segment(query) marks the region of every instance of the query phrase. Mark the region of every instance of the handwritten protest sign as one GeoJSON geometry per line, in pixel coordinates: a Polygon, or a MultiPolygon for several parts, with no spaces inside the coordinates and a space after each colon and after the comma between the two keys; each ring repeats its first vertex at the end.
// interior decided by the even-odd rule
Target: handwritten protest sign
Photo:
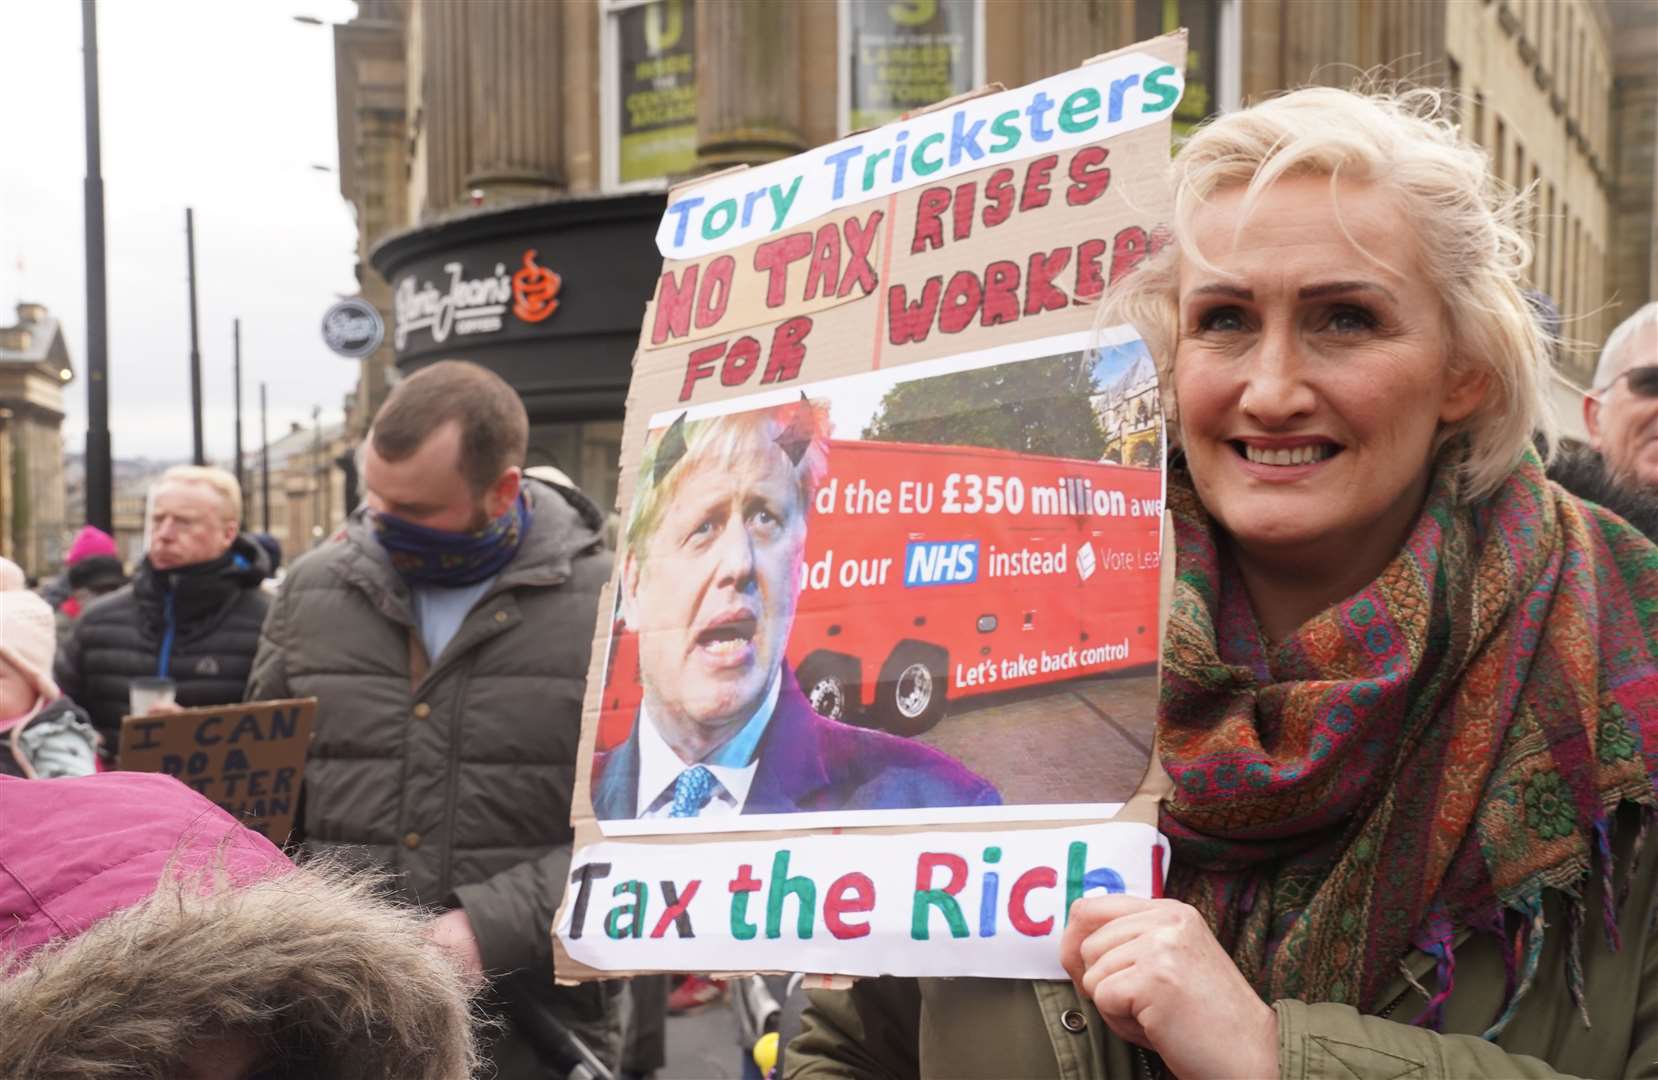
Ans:
{"type": "Polygon", "coordinates": [[[285,841],[292,829],[317,703],[315,697],[188,709],[176,713],[123,718],[118,759],[123,770],[171,774],[277,844],[285,841]]]}
{"type": "Polygon", "coordinates": [[[1092,891],[1160,895],[1168,852],[1150,825],[1109,823],[1061,829],[936,834],[795,837],[767,845],[599,844],[585,850],[557,929],[572,958],[594,965],[655,966],[670,947],[677,961],[697,970],[723,971],[739,956],[747,966],[873,976],[922,970],[940,976],[970,976],[991,970],[1010,978],[1061,978],[1058,941],[1070,902],[1092,891]]]}
{"type": "Polygon", "coordinates": [[[1131,327],[1095,327],[1099,297],[1166,242],[1170,117],[1182,84],[1183,35],[1168,35],[1017,90],[970,97],[780,162],[677,188],[658,234],[665,265],[642,327],[624,434],[619,559],[597,629],[574,802],[575,855],[554,935],[559,979],[655,970],[805,970],[837,974],[1057,976],[1057,937],[1073,897],[1096,891],[1155,892],[1164,850],[1151,826],[1106,822],[1136,790],[1150,760],[1156,697],[1165,446],[1155,364],[1131,327]]]}

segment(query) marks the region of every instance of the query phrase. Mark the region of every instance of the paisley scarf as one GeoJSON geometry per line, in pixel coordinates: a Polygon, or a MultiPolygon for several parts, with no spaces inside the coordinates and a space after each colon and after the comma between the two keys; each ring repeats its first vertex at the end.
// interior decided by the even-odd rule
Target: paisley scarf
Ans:
{"type": "Polygon", "coordinates": [[[476,532],[455,532],[426,528],[387,514],[372,514],[374,534],[389,556],[392,567],[409,583],[425,586],[456,587],[474,584],[496,575],[512,560],[529,528],[533,515],[522,493],[505,513],[476,532]]]}
{"type": "MultiPolygon", "coordinates": [[[[1457,502],[1448,470],[1440,470],[1406,544],[1370,586],[1315,617],[1276,647],[1263,641],[1246,593],[1186,475],[1170,470],[1169,499],[1177,543],[1177,578],[1164,656],[1158,750],[1176,789],[1161,817],[1175,857],[1168,891],[1200,909],[1235,962],[1264,998],[1341,1002],[1372,1009],[1412,944],[1439,958],[1439,990],[1418,1022],[1436,1023],[1453,980],[1452,935],[1464,928],[1503,934],[1516,977],[1504,1012],[1486,1034],[1494,1039],[1532,981],[1543,937],[1542,890],[1559,889],[1571,899],[1572,960],[1583,920],[1582,884],[1597,868],[1606,883],[1605,932],[1617,947],[1610,839],[1612,812],[1625,801],[1642,805],[1644,824],[1658,800],[1658,547],[1610,512],[1571,497],[1549,481],[1530,452],[1497,493],[1475,504],[1457,502]]],[[[1568,979],[1581,1010],[1581,969],[1569,959],[1568,979]]]]}

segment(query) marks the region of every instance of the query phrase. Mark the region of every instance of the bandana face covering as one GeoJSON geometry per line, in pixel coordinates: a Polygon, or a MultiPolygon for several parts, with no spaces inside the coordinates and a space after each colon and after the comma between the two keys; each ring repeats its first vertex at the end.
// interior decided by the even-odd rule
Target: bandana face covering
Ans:
{"type": "Polygon", "coordinates": [[[454,532],[427,528],[390,515],[376,513],[371,515],[374,533],[399,575],[412,584],[442,587],[459,587],[478,583],[499,573],[513,559],[531,522],[531,511],[522,493],[508,511],[476,532],[454,532]]]}

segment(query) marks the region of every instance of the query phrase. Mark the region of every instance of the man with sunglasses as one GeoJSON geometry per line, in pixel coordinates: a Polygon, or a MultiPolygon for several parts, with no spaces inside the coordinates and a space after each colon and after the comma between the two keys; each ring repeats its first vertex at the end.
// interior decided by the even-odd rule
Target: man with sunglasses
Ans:
{"type": "Polygon", "coordinates": [[[1658,490],[1658,302],[1649,302],[1609,335],[1597,365],[1593,390],[1584,396],[1584,419],[1591,446],[1602,456],[1605,468],[1614,480],[1636,487],[1658,490]]]}

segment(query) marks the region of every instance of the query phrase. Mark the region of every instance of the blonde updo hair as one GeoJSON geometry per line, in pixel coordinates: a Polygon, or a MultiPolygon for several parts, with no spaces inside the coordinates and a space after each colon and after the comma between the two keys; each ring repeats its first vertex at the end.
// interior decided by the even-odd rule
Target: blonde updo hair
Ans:
{"type": "Polygon", "coordinates": [[[1424,272],[1442,297],[1451,348],[1449,363],[1454,375],[1481,369],[1490,375],[1485,399],[1468,418],[1439,432],[1433,451],[1456,453],[1462,498],[1479,499],[1497,490],[1539,431],[1552,443],[1553,421],[1547,398],[1549,343],[1520,287],[1521,274],[1531,259],[1531,246],[1518,225],[1528,197],[1512,193],[1490,171],[1486,152],[1462,139],[1439,92],[1427,88],[1381,94],[1312,86],[1212,119],[1197,130],[1173,158],[1174,242],[1114,286],[1106,296],[1101,317],[1110,324],[1131,323],[1146,341],[1168,388],[1179,334],[1178,285],[1182,258],[1204,263],[1193,239],[1192,222],[1199,207],[1221,188],[1245,188],[1240,212],[1247,216],[1270,185],[1282,178],[1311,175],[1373,183],[1396,200],[1415,230],[1424,272]]]}

